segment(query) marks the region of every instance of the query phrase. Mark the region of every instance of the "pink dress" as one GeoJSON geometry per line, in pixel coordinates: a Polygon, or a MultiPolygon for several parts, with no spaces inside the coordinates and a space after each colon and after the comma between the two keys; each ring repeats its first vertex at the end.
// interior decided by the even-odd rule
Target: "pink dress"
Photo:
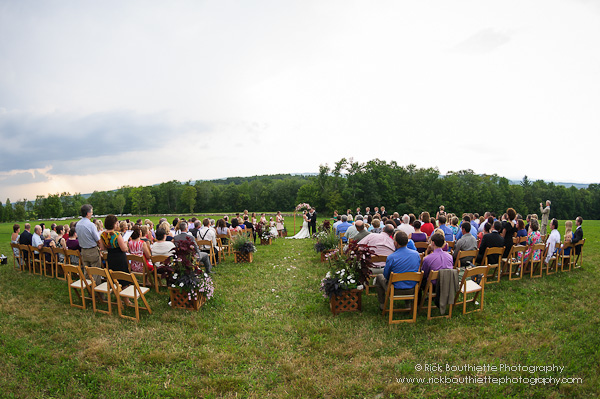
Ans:
{"type": "MultiPolygon", "coordinates": [[[[130,240],[128,244],[129,248],[129,252],[134,255],[143,256],[143,248],[144,242],[140,240],[136,241],[130,240]]],[[[144,267],[142,263],[137,261],[131,261],[131,271],[134,272],[140,272],[140,273],[144,272],[144,267]]]]}

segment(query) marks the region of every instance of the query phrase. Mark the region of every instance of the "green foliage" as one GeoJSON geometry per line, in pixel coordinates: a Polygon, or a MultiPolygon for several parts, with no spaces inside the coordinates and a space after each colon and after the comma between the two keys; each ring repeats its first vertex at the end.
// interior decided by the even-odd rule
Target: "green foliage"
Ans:
{"type": "Polygon", "coordinates": [[[14,220],[13,209],[10,199],[7,198],[5,208],[4,206],[3,215],[3,220],[6,222],[10,222],[14,220]]]}
{"type": "Polygon", "coordinates": [[[189,207],[189,213],[193,214],[194,212],[194,207],[196,203],[196,200],[197,192],[194,186],[189,185],[184,188],[180,199],[182,203],[189,207]]]}

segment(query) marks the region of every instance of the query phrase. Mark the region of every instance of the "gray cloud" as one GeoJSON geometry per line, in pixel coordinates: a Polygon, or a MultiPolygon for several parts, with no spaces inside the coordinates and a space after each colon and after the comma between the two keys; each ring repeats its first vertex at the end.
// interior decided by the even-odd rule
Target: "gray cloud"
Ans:
{"type": "Polygon", "coordinates": [[[457,52],[468,54],[482,54],[490,52],[509,42],[512,38],[507,34],[499,32],[491,28],[487,28],[480,31],[469,37],[455,46],[453,50],[457,52]]]}
{"type": "MultiPolygon", "coordinates": [[[[0,148],[0,172],[18,169],[37,169],[49,166],[53,167],[52,173],[64,173],[63,163],[68,161],[69,173],[73,173],[73,162],[111,156],[118,162],[118,156],[126,153],[146,151],[159,148],[167,142],[173,142],[184,136],[201,136],[209,130],[208,125],[196,122],[183,127],[174,126],[164,114],[144,115],[127,111],[114,111],[78,116],[70,114],[62,114],[36,115],[19,112],[0,112],[0,140],[3,144],[0,148]]],[[[102,166],[98,166],[96,171],[100,171],[102,166]]]]}
{"type": "Polygon", "coordinates": [[[29,184],[34,183],[38,183],[45,182],[49,180],[48,176],[38,171],[31,172],[20,172],[10,175],[0,176],[0,183],[4,186],[12,186],[29,184]]]}

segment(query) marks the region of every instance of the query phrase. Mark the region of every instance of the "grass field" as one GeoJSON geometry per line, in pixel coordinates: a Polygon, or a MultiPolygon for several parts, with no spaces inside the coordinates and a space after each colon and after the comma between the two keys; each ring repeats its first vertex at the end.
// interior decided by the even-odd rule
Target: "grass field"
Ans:
{"type": "MultiPolygon", "coordinates": [[[[559,273],[539,279],[515,281],[486,286],[484,311],[464,316],[456,310],[452,318],[428,321],[421,312],[415,324],[389,326],[379,311],[376,296],[363,297],[363,312],[332,316],[326,299],[319,292],[320,280],[328,270],[312,249],[312,240],[276,240],[272,246],[260,246],[252,264],[234,264],[231,257],[215,268],[215,297],[197,313],[169,308],[166,295],[148,294],[153,314],[142,313],[141,323],[79,309],[70,307],[66,282],[12,271],[12,255],[7,266],[0,267],[0,397],[12,398],[247,397],[324,397],[328,398],[449,397],[510,397],[563,398],[600,397],[600,329],[598,277],[600,221],[586,221],[583,226],[586,239],[583,268],[567,273],[559,273]],[[481,371],[446,371],[447,367],[460,369],[466,366],[503,367],[562,366],[562,372],[515,370],[481,371]],[[484,384],[454,384],[451,379],[471,377],[513,378],[484,384]],[[558,382],[524,380],[536,378],[578,378],[558,382]],[[402,378],[424,378],[426,382],[408,382],[402,378]]],[[[0,252],[8,255],[12,223],[0,225],[0,252]]],[[[290,217],[286,223],[292,233],[290,217]]]]}

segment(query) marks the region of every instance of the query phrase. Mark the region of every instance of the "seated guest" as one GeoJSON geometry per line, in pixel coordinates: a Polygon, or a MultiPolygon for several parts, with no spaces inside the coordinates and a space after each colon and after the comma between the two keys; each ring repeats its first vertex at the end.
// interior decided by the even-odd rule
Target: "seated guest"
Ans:
{"type": "Polygon", "coordinates": [[[151,245],[154,240],[154,237],[150,228],[149,225],[145,224],[141,226],[141,240],[147,244],[149,246],[151,245]]]}
{"type": "MultiPolygon", "coordinates": [[[[499,221],[495,221],[490,233],[483,236],[480,244],[479,251],[477,256],[476,261],[479,265],[483,264],[483,259],[485,252],[487,248],[504,247],[504,239],[499,232],[502,228],[502,223],[499,221]]],[[[500,255],[491,255],[488,259],[488,263],[493,264],[498,263],[500,255]]],[[[476,230],[471,225],[471,231],[476,230]]]]}
{"type": "MultiPolygon", "coordinates": [[[[216,237],[216,232],[210,226],[210,220],[206,217],[202,222],[202,228],[198,231],[197,240],[206,240],[211,242],[217,260],[218,262],[218,249],[216,237]]],[[[206,245],[202,245],[200,248],[201,252],[210,253],[210,247],[206,245]]],[[[243,216],[247,221],[248,216],[243,216]]]]}
{"type": "MultiPolygon", "coordinates": [[[[378,294],[380,309],[384,309],[385,296],[390,275],[392,273],[418,272],[421,262],[418,252],[407,248],[408,240],[407,234],[399,230],[394,237],[394,245],[396,249],[392,254],[388,255],[385,267],[382,275],[378,275],[375,281],[378,294]]],[[[402,281],[395,282],[392,295],[409,295],[414,294],[414,290],[416,283],[415,281],[402,281]]]]}
{"type": "Polygon", "coordinates": [[[201,223],[200,220],[195,220],[193,226],[193,228],[189,229],[190,234],[197,239],[198,233],[201,227],[201,223]]]}
{"type": "Polygon", "coordinates": [[[559,231],[558,230],[558,221],[554,218],[551,222],[551,233],[546,241],[547,255],[544,262],[547,265],[549,262],[550,258],[554,255],[556,250],[557,250],[561,240],[559,231]]]}
{"type": "MultiPolygon", "coordinates": [[[[347,229],[346,234],[345,234],[348,239],[353,239],[356,234],[358,234],[355,223],[347,229]]],[[[356,217],[356,221],[363,221],[363,216],[361,215],[357,215],[356,217]]]]}
{"type": "MultiPolygon", "coordinates": [[[[171,256],[174,254],[173,250],[176,246],[170,241],[166,241],[166,237],[167,235],[165,229],[159,226],[156,231],[156,241],[152,244],[151,248],[151,252],[153,256],[161,255],[164,256],[171,256]]],[[[161,266],[157,264],[154,266],[158,267],[161,266]]]]}
{"type": "Polygon", "coordinates": [[[404,214],[401,219],[402,223],[398,226],[398,230],[404,232],[410,237],[415,231],[414,227],[410,224],[410,216],[406,214],[404,214]]]}
{"type": "MultiPolygon", "coordinates": [[[[453,259],[455,261],[460,251],[464,251],[477,250],[478,246],[477,240],[469,233],[472,227],[470,224],[464,223],[461,226],[463,234],[461,238],[456,242],[453,254],[453,259]]],[[[473,262],[473,257],[469,256],[461,259],[461,267],[467,267],[468,262],[473,262]]]]}
{"type": "Polygon", "coordinates": [[[138,261],[131,261],[131,272],[144,273],[144,263],[146,264],[149,270],[153,270],[152,266],[149,262],[151,255],[149,244],[141,240],[141,226],[136,224],[133,229],[130,239],[128,243],[129,252],[134,255],[141,256],[144,258],[143,263],[138,261]]]}
{"type": "MultiPolygon", "coordinates": [[[[411,236],[412,241],[416,243],[417,242],[427,242],[427,236],[426,234],[421,232],[421,222],[419,221],[415,221],[413,226],[415,230],[415,231],[411,236]]],[[[418,248],[418,253],[422,253],[426,251],[426,248],[418,248]]]]}
{"type": "MultiPolygon", "coordinates": [[[[43,236],[43,247],[55,248],[56,246],[55,242],[52,238],[51,230],[49,229],[45,229],[42,234],[43,236]]],[[[45,257],[47,262],[51,262],[52,260],[52,255],[48,253],[45,253],[45,257]]]]}
{"type": "MultiPolygon", "coordinates": [[[[358,242],[359,245],[366,245],[375,252],[375,255],[382,256],[388,256],[395,251],[394,241],[390,234],[394,234],[394,230],[391,225],[387,225],[388,232],[376,233],[369,234],[358,242]]],[[[372,270],[372,274],[382,274],[386,262],[374,262],[372,270]]]]}
{"type": "MultiPolygon", "coordinates": [[[[339,224],[336,229],[336,235],[339,236],[343,233],[345,234],[348,229],[351,225],[347,220],[347,215],[342,215],[342,223],[339,224]]],[[[347,241],[347,237],[343,236],[345,237],[342,237],[342,242],[346,243],[347,241]]]]}
{"type": "Polygon", "coordinates": [[[381,227],[380,220],[376,218],[374,220],[373,218],[372,224],[369,230],[372,233],[377,234],[381,233],[383,229],[381,227]]]}
{"type": "Polygon", "coordinates": [[[520,239],[522,237],[527,237],[527,231],[525,228],[524,220],[520,219],[518,220],[517,221],[517,232],[516,237],[520,239]]]}
{"type": "Polygon", "coordinates": [[[209,255],[203,252],[201,252],[195,240],[188,231],[187,222],[183,221],[179,223],[178,228],[181,233],[177,235],[173,238],[174,242],[187,240],[196,251],[196,256],[199,260],[205,267],[206,273],[211,273],[212,268],[209,255]]]}
{"type": "Polygon", "coordinates": [[[216,231],[217,235],[230,235],[229,230],[227,227],[224,219],[219,219],[216,224],[216,231]]]}
{"type": "MultiPolygon", "coordinates": [[[[32,246],[37,248],[40,249],[43,247],[43,240],[41,236],[42,233],[42,229],[40,225],[36,225],[34,228],[34,233],[32,237],[32,246]]],[[[39,254],[39,252],[34,250],[34,254],[39,254]]]]}
{"type": "MultiPolygon", "coordinates": [[[[79,242],[77,238],[76,228],[75,226],[70,228],[70,235],[69,237],[66,241],[66,248],[70,250],[76,250],[78,251],[82,248],[79,246],[79,242]]],[[[79,259],[76,255],[71,255],[70,258],[70,262],[72,265],[76,265],[79,263],[79,259]]]]}
{"type": "MultiPolygon", "coordinates": [[[[32,240],[33,236],[30,232],[31,227],[29,223],[25,223],[24,226],[24,230],[18,237],[18,243],[21,245],[26,245],[31,246],[32,244],[32,240]]],[[[25,251],[23,254],[24,259],[24,263],[28,261],[29,251],[25,251]]]]}
{"type": "Polygon", "coordinates": [[[506,214],[506,219],[502,221],[502,228],[500,233],[504,235],[504,244],[505,250],[503,256],[504,258],[508,257],[513,245],[513,239],[516,233],[517,229],[515,220],[516,218],[516,211],[512,208],[508,208],[506,214]]]}
{"type": "Polygon", "coordinates": [[[239,225],[238,219],[236,218],[232,218],[230,227],[229,228],[230,230],[235,231],[242,231],[242,229],[239,225]]]}
{"type": "Polygon", "coordinates": [[[333,224],[333,230],[336,231],[337,227],[341,222],[342,224],[342,216],[338,215],[336,218],[336,220],[333,224]]]}
{"type": "Polygon", "coordinates": [[[421,227],[421,231],[427,235],[429,238],[433,232],[435,228],[431,222],[430,219],[430,214],[427,212],[423,212],[421,215],[422,224],[421,227]]]}
{"type": "Polygon", "coordinates": [[[454,235],[453,231],[446,223],[447,221],[445,216],[441,215],[438,219],[440,228],[444,233],[445,241],[454,241],[454,235]]]}
{"type": "Polygon", "coordinates": [[[364,238],[370,234],[365,227],[364,221],[363,220],[360,220],[356,221],[354,226],[357,233],[348,238],[356,241],[360,241],[364,238]]]}
{"type": "MultiPolygon", "coordinates": [[[[437,271],[443,269],[453,269],[453,259],[451,255],[443,250],[446,241],[443,235],[435,233],[431,237],[431,243],[433,250],[430,254],[424,257],[423,261],[422,270],[424,272],[422,285],[424,287],[429,275],[430,271],[437,271]]],[[[432,284],[436,284],[436,280],[432,280],[432,284]]],[[[439,217],[445,218],[443,215],[439,217]]]]}
{"type": "MultiPolygon", "coordinates": [[[[461,224],[464,223],[470,223],[471,220],[469,215],[465,214],[463,217],[463,220],[461,224]]],[[[477,238],[477,234],[478,228],[473,229],[472,227],[471,232],[471,234],[476,238],[477,238]]],[[[457,240],[461,238],[462,236],[462,231],[459,231],[455,238],[457,240]]]]}
{"type": "MultiPolygon", "coordinates": [[[[566,221],[565,224],[564,243],[563,247],[566,245],[571,244],[573,235],[572,230],[572,222],[570,221],[566,221]]],[[[570,248],[566,248],[563,253],[568,256],[569,254],[570,256],[570,248]]]]}
{"type": "MultiPolygon", "coordinates": [[[[578,216],[576,219],[576,229],[574,233],[573,232],[572,243],[576,244],[582,240],[583,240],[583,231],[581,226],[583,222],[582,216],[578,216]]],[[[574,254],[579,255],[581,251],[581,246],[576,246],[575,249],[574,254]]]]}
{"type": "Polygon", "coordinates": [[[530,232],[528,236],[527,243],[528,248],[524,255],[524,264],[530,261],[537,261],[541,259],[541,250],[536,250],[532,255],[532,246],[542,242],[541,237],[539,230],[539,223],[537,219],[531,217],[530,222],[530,232]]]}

